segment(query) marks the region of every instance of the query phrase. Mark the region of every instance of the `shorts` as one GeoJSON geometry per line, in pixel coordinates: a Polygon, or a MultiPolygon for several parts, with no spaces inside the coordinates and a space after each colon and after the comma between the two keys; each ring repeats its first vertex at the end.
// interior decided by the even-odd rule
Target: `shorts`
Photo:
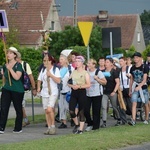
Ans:
{"type": "Polygon", "coordinates": [[[49,97],[42,97],[43,110],[44,109],[48,109],[46,108],[50,107],[54,108],[55,106],[56,101],[58,97],[58,95],[52,95],[49,97]]]}
{"type": "MultiPolygon", "coordinates": [[[[142,102],[142,100],[141,100],[139,91],[135,91],[132,93],[131,100],[133,102],[142,102]]],[[[142,89],[145,100],[145,104],[147,104],[149,100],[149,94],[147,89],[143,89],[143,91],[142,89]]]]}

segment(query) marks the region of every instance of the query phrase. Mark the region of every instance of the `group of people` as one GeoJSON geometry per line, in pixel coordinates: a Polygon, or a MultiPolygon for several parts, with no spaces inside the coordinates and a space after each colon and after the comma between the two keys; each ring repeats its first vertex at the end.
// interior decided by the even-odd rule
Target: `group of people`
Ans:
{"type": "MultiPolygon", "coordinates": [[[[67,112],[69,111],[70,116],[74,124],[73,134],[82,134],[84,130],[86,120],[87,126],[85,131],[96,130],[101,127],[104,128],[107,126],[107,115],[110,102],[117,119],[116,126],[128,123],[130,125],[136,125],[136,111],[137,103],[140,102],[144,104],[145,116],[144,124],[149,124],[149,96],[147,79],[149,79],[150,65],[150,54],[148,54],[148,60],[144,64],[141,53],[138,52],[134,53],[133,58],[134,64],[132,65],[131,58],[120,57],[119,60],[111,58],[99,58],[98,65],[95,59],[89,59],[86,65],[84,57],[71,50],[64,50],[60,53],[59,62],[57,65],[55,59],[47,52],[43,54],[43,62],[39,69],[39,73],[37,81],[37,88],[35,85],[35,81],[30,70],[29,74],[31,82],[33,95],[40,93],[41,97],[47,125],[47,129],[43,134],[50,135],[56,134],[55,117],[55,105],[58,98],[58,116],[61,123],[58,129],[67,128],[67,112]],[[120,100],[118,100],[119,89],[122,94],[122,101],[125,105],[125,108],[121,108],[120,100]],[[131,120],[127,122],[126,114],[131,115],[131,120]],[[70,93],[69,101],[65,99],[68,93],[70,93]],[[102,117],[102,124],[99,123],[102,117]]],[[[16,113],[16,117],[15,126],[13,132],[18,133],[22,132],[22,123],[23,117],[27,124],[28,120],[23,109],[23,104],[24,90],[21,78],[24,70],[21,60],[21,56],[17,49],[11,46],[7,51],[8,63],[5,64],[3,70],[3,77],[4,85],[2,89],[0,115],[0,133],[3,134],[5,129],[11,100],[13,102],[16,113]]]]}

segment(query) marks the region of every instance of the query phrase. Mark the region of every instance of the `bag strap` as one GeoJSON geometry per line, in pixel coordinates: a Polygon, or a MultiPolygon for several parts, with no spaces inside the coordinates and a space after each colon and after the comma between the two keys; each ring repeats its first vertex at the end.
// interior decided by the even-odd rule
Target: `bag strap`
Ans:
{"type": "MultiPolygon", "coordinates": [[[[130,66],[126,66],[126,75],[128,73],[129,67],[130,66]]],[[[127,85],[129,85],[129,78],[127,76],[127,85]]]]}
{"type": "Polygon", "coordinates": [[[26,62],[24,60],[23,65],[25,73],[27,68],[26,67],[26,62]]]}
{"type": "Polygon", "coordinates": [[[69,75],[71,75],[71,66],[69,64],[68,67],[69,75]]]}

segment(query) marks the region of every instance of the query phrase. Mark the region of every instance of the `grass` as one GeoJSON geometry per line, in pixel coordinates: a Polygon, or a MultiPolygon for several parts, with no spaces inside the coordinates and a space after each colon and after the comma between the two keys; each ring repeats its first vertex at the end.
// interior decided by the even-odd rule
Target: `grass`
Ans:
{"type": "Polygon", "coordinates": [[[124,126],[113,127],[97,130],[99,131],[94,131],[82,134],[83,135],[73,135],[73,134],[62,136],[58,136],[54,138],[49,138],[37,140],[31,140],[33,141],[19,143],[5,144],[0,145],[0,149],[4,149],[7,150],[11,149],[19,150],[21,149],[26,150],[30,149],[31,150],[45,150],[50,149],[57,150],[61,148],[61,149],[66,150],[102,150],[115,149],[131,145],[135,145],[140,144],[144,142],[150,142],[150,136],[149,132],[150,128],[150,125],[143,125],[143,123],[138,123],[135,127],[129,126],[128,125],[124,126]]]}

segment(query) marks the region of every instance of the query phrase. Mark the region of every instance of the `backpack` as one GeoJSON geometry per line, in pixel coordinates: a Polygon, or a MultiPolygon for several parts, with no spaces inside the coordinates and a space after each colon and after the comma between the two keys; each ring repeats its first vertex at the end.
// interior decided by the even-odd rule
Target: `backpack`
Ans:
{"type": "MultiPolygon", "coordinates": [[[[99,85],[100,95],[103,95],[103,87],[100,83],[99,85]]],[[[96,77],[97,76],[100,70],[98,68],[95,72],[96,77]]]]}
{"type": "Polygon", "coordinates": [[[24,89],[25,91],[30,90],[31,90],[31,84],[29,76],[26,71],[27,70],[26,65],[28,63],[24,62],[23,63],[24,70],[23,73],[23,83],[24,89]]]}

